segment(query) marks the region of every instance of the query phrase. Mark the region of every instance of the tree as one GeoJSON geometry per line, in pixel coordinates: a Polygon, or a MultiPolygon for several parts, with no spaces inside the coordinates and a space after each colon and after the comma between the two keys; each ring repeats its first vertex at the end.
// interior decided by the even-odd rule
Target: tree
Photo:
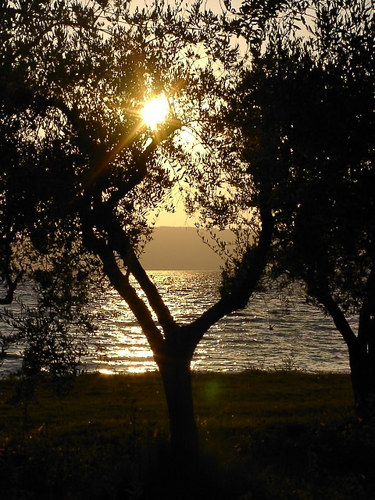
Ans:
{"type": "MultiPolygon", "coordinates": [[[[17,341],[26,346],[24,362],[28,374],[32,366],[45,369],[49,358],[52,373],[74,371],[78,360],[71,361],[63,368],[60,361],[69,357],[62,348],[68,341],[77,348],[80,342],[67,337],[63,318],[57,319],[55,310],[52,317],[52,306],[61,307],[61,300],[54,293],[60,287],[49,284],[48,294],[40,288],[43,281],[46,286],[46,273],[41,271],[51,268],[53,259],[61,272],[63,266],[54,255],[53,237],[47,238],[54,233],[54,222],[50,220],[48,229],[41,230],[42,220],[47,220],[45,212],[52,185],[55,190],[56,201],[62,205],[70,196],[63,156],[58,154],[59,145],[56,130],[48,130],[49,125],[54,126],[51,114],[52,105],[47,112],[48,99],[64,84],[77,85],[90,66],[84,67],[75,55],[79,50],[78,33],[81,29],[84,36],[94,46],[96,40],[95,20],[102,12],[99,5],[87,5],[85,10],[79,2],[62,3],[40,2],[36,4],[21,2],[3,2],[1,6],[1,40],[2,46],[0,88],[1,124],[1,148],[2,164],[0,175],[0,274],[4,292],[0,300],[3,305],[12,303],[17,285],[22,277],[33,278],[34,286],[41,292],[39,306],[32,318],[23,318],[19,323],[14,316],[6,318],[20,329],[17,335],[1,335],[3,351],[10,342],[17,341]],[[31,323],[40,330],[59,332],[59,336],[55,336],[55,353],[39,352],[37,364],[35,346],[42,344],[35,339],[36,330],[31,323]],[[57,155],[61,178],[52,174],[49,164],[55,160],[57,155]],[[66,74],[63,58],[68,57],[76,66],[70,65],[71,74],[66,74]],[[42,157],[44,164],[39,172],[36,166],[42,157]],[[70,52],[63,49],[69,42],[70,52]],[[48,315],[41,318],[42,310],[48,315]],[[52,259],[48,259],[47,247],[52,259]]],[[[72,300],[70,305],[66,304],[65,313],[75,311],[77,324],[81,305],[74,298],[84,290],[83,282],[70,274],[67,265],[64,273],[65,291],[70,293],[72,300]],[[74,291],[69,285],[68,276],[77,287],[74,291]]],[[[66,262],[76,259],[79,246],[72,247],[72,228],[68,222],[66,237],[60,240],[60,257],[70,255],[66,262]]],[[[82,260],[81,278],[84,273],[84,258],[82,260]]]]}
{"type": "Polygon", "coordinates": [[[243,131],[245,144],[244,155],[249,163],[249,172],[271,184],[269,195],[275,226],[273,245],[273,273],[305,282],[308,295],[330,315],[348,347],[355,404],[364,410],[375,394],[375,301],[375,228],[373,215],[375,186],[374,167],[374,56],[373,45],[374,9],[369,2],[317,1],[305,5],[296,3],[292,23],[287,16],[267,25],[268,40],[266,46],[256,52],[253,65],[245,75],[239,87],[238,98],[234,102],[232,119],[243,131]],[[355,335],[353,315],[357,315],[358,329],[355,335]]]}
{"type": "MultiPolygon", "coordinates": [[[[265,267],[272,229],[269,203],[263,201],[258,214],[262,222],[260,232],[250,245],[244,245],[233,270],[229,273],[220,300],[189,324],[178,324],[139,261],[139,252],[151,229],[147,217],[150,212],[164,204],[174,183],[184,181],[199,190],[205,182],[204,172],[196,166],[194,156],[187,159],[184,166],[179,163],[187,157],[178,134],[181,122],[174,116],[151,133],[139,117],[140,106],[147,97],[162,91],[176,100],[175,109],[211,109],[211,115],[216,112],[217,96],[212,93],[226,78],[220,80],[210,64],[196,68],[192,61],[200,61],[199,44],[208,45],[207,35],[201,38],[202,29],[192,28],[171,9],[158,2],[150,9],[131,11],[127,3],[123,6],[108,2],[38,2],[37,6],[23,1],[6,3],[2,9],[7,26],[2,35],[5,49],[1,61],[4,77],[1,82],[1,127],[6,133],[1,144],[7,160],[2,168],[1,216],[8,236],[2,262],[8,273],[25,271],[47,289],[53,281],[55,289],[64,291],[67,287],[57,285],[69,275],[75,283],[88,278],[94,271],[103,275],[127,303],[142,328],[152,350],[163,381],[169,413],[172,450],[187,466],[198,453],[198,435],[193,410],[190,365],[195,348],[211,325],[227,314],[246,305],[265,267]],[[72,256],[80,255],[80,259],[66,259],[66,274],[55,272],[62,260],[52,258],[58,254],[72,256]],[[170,170],[166,158],[179,168],[170,170]],[[7,258],[7,252],[12,254],[13,260],[7,258]]],[[[216,53],[228,54],[227,65],[231,65],[236,53],[228,44],[228,36],[224,34],[214,43],[216,53]]],[[[211,177],[209,187],[210,199],[214,199],[221,181],[211,177]]],[[[207,23],[216,17],[207,11],[203,17],[207,23]]],[[[194,6],[191,19],[198,18],[199,6],[194,6]]],[[[56,298],[73,300],[62,292],[56,298]]],[[[66,313],[66,323],[72,321],[69,308],[66,313]]],[[[217,153],[211,160],[211,166],[219,158],[217,153]]]]}

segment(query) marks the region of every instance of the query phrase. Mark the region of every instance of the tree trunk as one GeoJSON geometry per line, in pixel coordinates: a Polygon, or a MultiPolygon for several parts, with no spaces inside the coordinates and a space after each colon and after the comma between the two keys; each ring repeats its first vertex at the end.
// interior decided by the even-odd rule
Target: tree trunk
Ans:
{"type": "Polygon", "coordinates": [[[372,294],[369,306],[369,300],[365,299],[359,317],[358,336],[355,335],[352,329],[335,299],[333,298],[328,289],[322,288],[313,283],[309,283],[310,293],[322,304],[323,304],[331,315],[336,327],[341,334],[348,348],[351,375],[351,379],[355,405],[358,415],[365,418],[369,417],[371,411],[375,417],[375,326],[374,315],[372,307],[372,294]]]}
{"type": "Polygon", "coordinates": [[[358,411],[362,409],[367,398],[367,392],[366,387],[367,383],[366,370],[366,361],[365,356],[360,347],[358,342],[355,343],[357,344],[349,346],[349,350],[350,372],[355,406],[358,411]]]}
{"type": "Polygon", "coordinates": [[[165,393],[169,416],[171,448],[173,458],[181,465],[190,466],[195,462],[199,455],[199,441],[197,428],[194,415],[190,366],[191,356],[183,356],[167,347],[162,355],[156,356],[157,363],[162,377],[165,393]]]}
{"type": "Polygon", "coordinates": [[[375,402],[375,392],[374,369],[372,355],[368,352],[366,344],[365,347],[358,342],[357,345],[349,347],[349,352],[351,375],[351,379],[356,410],[359,416],[363,418],[368,418],[374,409],[373,406],[375,402]]]}

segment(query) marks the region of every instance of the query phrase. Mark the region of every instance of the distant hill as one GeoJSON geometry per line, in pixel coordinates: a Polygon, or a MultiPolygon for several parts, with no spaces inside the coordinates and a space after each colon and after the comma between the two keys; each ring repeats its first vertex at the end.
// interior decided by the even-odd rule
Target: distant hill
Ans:
{"type": "MultiPolygon", "coordinates": [[[[222,262],[221,258],[207,245],[202,241],[195,228],[189,227],[156,227],[152,240],[145,246],[145,253],[141,256],[141,261],[145,268],[151,270],[218,270],[222,262]]],[[[206,236],[208,234],[203,232],[206,236]]]]}

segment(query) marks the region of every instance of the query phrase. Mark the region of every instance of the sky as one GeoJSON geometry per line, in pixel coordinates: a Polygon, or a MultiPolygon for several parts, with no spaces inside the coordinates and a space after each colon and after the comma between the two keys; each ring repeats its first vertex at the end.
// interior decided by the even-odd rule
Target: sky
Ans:
{"type": "MultiPolygon", "coordinates": [[[[175,210],[173,213],[162,211],[159,215],[156,222],[156,226],[161,227],[167,226],[180,227],[194,227],[195,219],[188,217],[184,209],[182,200],[176,198],[175,203],[175,210]]],[[[224,4],[222,0],[206,0],[202,2],[204,7],[218,13],[222,11],[224,7],[224,4]]],[[[241,0],[232,0],[232,4],[233,8],[238,9],[243,1],[241,0]]],[[[196,0],[186,0],[183,4],[188,9],[196,0]]],[[[171,1],[166,1],[166,4],[172,6],[177,2],[173,0],[171,1]]],[[[137,0],[133,3],[143,6],[144,3],[137,0]]],[[[176,1],[180,4],[179,0],[176,1]]]]}
{"type": "Polygon", "coordinates": [[[187,216],[183,206],[182,202],[178,201],[175,213],[170,213],[163,211],[159,216],[156,223],[156,226],[164,226],[185,227],[194,227],[194,220],[187,216]]]}

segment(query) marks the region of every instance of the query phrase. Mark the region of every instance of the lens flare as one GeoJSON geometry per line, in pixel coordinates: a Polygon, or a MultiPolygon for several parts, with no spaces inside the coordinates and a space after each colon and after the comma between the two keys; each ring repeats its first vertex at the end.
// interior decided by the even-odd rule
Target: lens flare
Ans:
{"type": "Polygon", "coordinates": [[[143,121],[145,125],[149,126],[153,130],[157,128],[157,126],[165,121],[169,113],[170,109],[169,105],[168,100],[164,94],[160,95],[155,97],[150,100],[151,101],[146,102],[140,113],[143,121]]]}

